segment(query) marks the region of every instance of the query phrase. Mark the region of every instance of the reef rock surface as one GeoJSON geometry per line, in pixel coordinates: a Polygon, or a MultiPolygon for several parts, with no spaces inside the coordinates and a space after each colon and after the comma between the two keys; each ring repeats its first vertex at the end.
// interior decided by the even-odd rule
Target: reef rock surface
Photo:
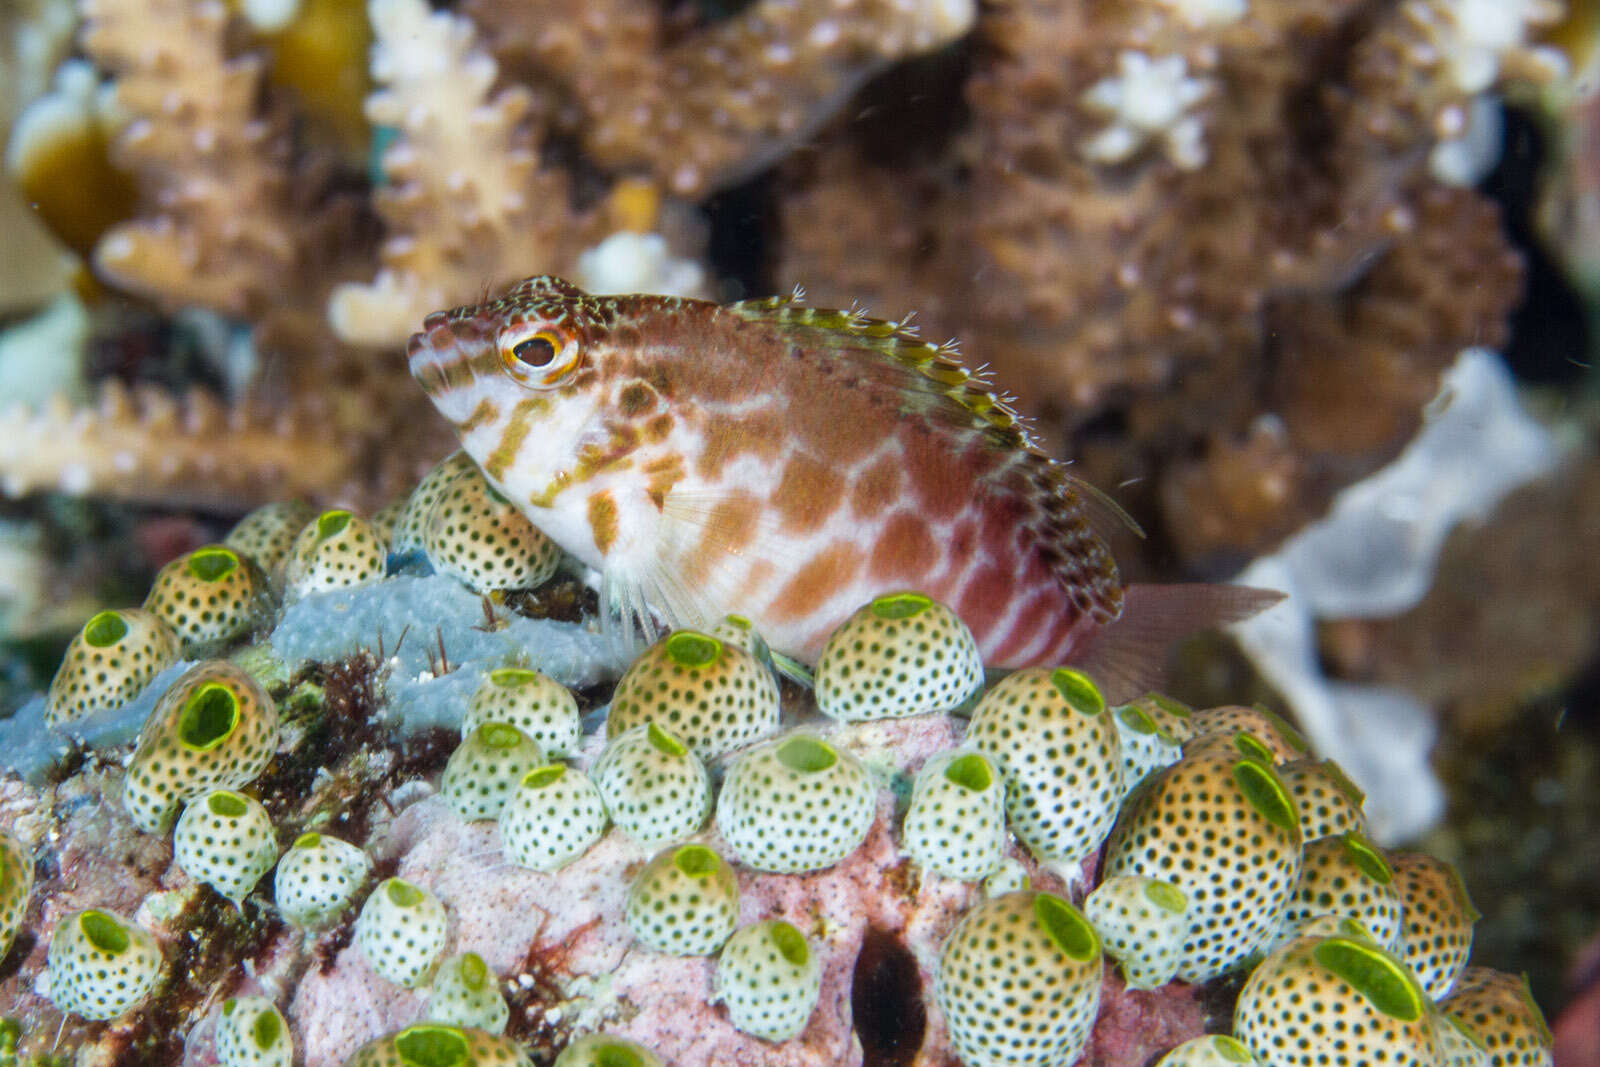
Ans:
{"type": "MultiPolygon", "coordinates": [[[[504,861],[494,822],[463,823],[435,791],[437,767],[412,775],[379,774],[366,825],[351,835],[374,859],[374,878],[395,874],[436,892],[451,914],[450,952],[477,951],[498,975],[513,1012],[508,1032],[544,1064],[574,1035],[601,1028],[640,1040],[672,1064],[712,1067],[837,1065],[955,1067],[933,992],[933,970],[945,935],[981,895],[981,887],[919,872],[898,847],[898,827],[911,776],[929,755],[958,743],[965,722],[941,714],[839,728],[831,736],[880,775],[878,818],[864,845],[831,869],[802,876],[763,874],[738,867],[742,923],[782,916],[806,932],[825,961],[821,1000],[805,1031],[793,1041],[773,1045],[738,1032],[712,998],[713,959],[663,956],[635,945],[621,914],[629,882],[651,853],[614,828],[582,857],[553,875],[522,869],[504,861]]],[[[52,786],[4,782],[0,805],[39,855],[46,891],[36,893],[32,928],[51,929],[64,910],[93,905],[139,916],[166,943],[170,978],[149,1009],[109,1024],[62,1023],[46,994],[44,941],[22,939],[0,981],[0,1015],[18,1019],[29,1051],[78,1048],[79,1062],[216,1064],[212,1037],[224,998],[261,991],[284,1003],[303,1067],[336,1067],[367,1040],[425,1018],[427,990],[408,991],[376,977],[351,941],[352,917],[312,938],[280,921],[269,902],[269,878],[239,912],[173,866],[167,840],[135,831],[116,798],[120,766],[103,758],[52,786]]],[[[1152,994],[1127,990],[1108,969],[1100,1018],[1085,1065],[1133,1067],[1205,1028],[1205,1012],[1193,988],[1176,983],[1152,994]]],[[[420,756],[371,751],[349,758],[369,769],[419,765],[420,756]]],[[[1016,852],[1037,887],[1062,891],[1061,880],[1016,852]]],[[[334,769],[302,803],[314,807],[317,793],[348,788],[347,772],[334,769]]],[[[591,765],[602,744],[594,733],[578,763],[591,765]]],[[[731,856],[713,826],[698,839],[731,856]]]]}

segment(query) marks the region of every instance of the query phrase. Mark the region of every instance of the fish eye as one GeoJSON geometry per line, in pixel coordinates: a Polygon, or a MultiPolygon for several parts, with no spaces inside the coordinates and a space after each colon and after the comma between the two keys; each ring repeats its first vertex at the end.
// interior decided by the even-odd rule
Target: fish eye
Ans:
{"type": "Polygon", "coordinates": [[[512,350],[514,357],[525,366],[532,368],[542,368],[547,366],[556,358],[557,352],[554,339],[547,333],[542,333],[515,345],[512,350]]]}
{"type": "Polygon", "coordinates": [[[561,329],[546,324],[532,323],[509,328],[501,333],[498,342],[502,363],[510,376],[522,385],[531,388],[547,388],[555,385],[577,366],[582,351],[578,339],[561,329]]]}

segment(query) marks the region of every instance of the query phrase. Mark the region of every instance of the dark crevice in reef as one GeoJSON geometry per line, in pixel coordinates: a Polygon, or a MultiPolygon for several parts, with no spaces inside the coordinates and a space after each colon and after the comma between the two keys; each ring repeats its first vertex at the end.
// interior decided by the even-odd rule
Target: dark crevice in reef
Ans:
{"type": "Polygon", "coordinates": [[[374,763],[363,756],[394,749],[390,723],[377,716],[380,667],[378,654],[368,651],[333,664],[314,664],[299,674],[282,693],[274,693],[282,708],[292,707],[294,694],[306,685],[320,690],[321,702],[293,751],[279,754],[250,789],[265,805],[281,835],[289,841],[311,828],[360,845],[367,839],[373,809],[392,788],[410,779],[431,777],[442,769],[460,738],[455,730],[435,728],[412,733],[401,742],[392,763],[374,763]],[[315,808],[305,807],[306,797],[319,797],[315,808]],[[317,785],[323,773],[332,781],[317,785]]]}
{"type": "Polygon", "coordinates": [[[37,943],[37,935],[33,931],[25,929],[18,932],[10,949],[0,963],[0,982],[7,980],[18,973],[37,943]]]}
{"type": "Polygon", "coordinates": [[[577,623],[596,616],[599,610],[598,594],[576,577],[562,575],[532,590],[515,590],[504,593],[504,607],[523,617],[577,623]]]}
{"type": "Polygon", "coordinates": [[[1231,1033],[1232,1022],[1238,998],[1247,977],[1245,973],[1234,973],[1212,980],[1196,989],[1195,999],[1205,1013],[1207,1033],[1231,1033]]]}
{"type": "Polygon", "coordinates": [[[313,665],[300,672],[283,691],[272,694],[284,711],[292,715],[293,695],[305,684],[321,690],[320,706],[294,750],[278,754],[249,790],[262,801],[282,835],[292,842],[317,812],[302,810],[305,799],[320,792],[326,803],[336,804],[339,810],[334,822],[317,827],[359,845],[365,838],[365,805],[353,802],[358,798],[336,787],[318,791],[316,781],[323,770],[337,777],[356,753],[387,744],[387,728],[374,723],[380,667],[377,655],[364,651],[338,663],[313,665]],[[360,808],[360,826],[350,823],[355,808],[360,808]]]}
{"type": "Polygon", "coordinates": [[[709,226],[707,256],[713,268],[712,275],[722,280],[716,298],[723,301],[736,300],[767,294],[773,290],[773,266],[772,235],[777,231],[777,211],[774,173],[768,169],[710,198],[701,208],[709,226]]]}
{"type": "Polygon", "coordinates": [[[863,1067],[908,1067],[915,1059],[923,1043],[927,1021],[920,973],[916,961],[899,936],[875,927],[868,927],[854,971],[851,993],[851,1004],[855,1030],[863,1050],[863,1067]]]}
{"type": "Polygon", "coordinates": [[[1502,207],[1505,233],[1523,259],[1526,271],[1523,298],[1512,312],[1510,337],[1502,353],[1520,380],[1573,387],[1588,372],[1587,359],[1593,347],[1581,297],[1550,250],[1550,240],[1538,233],[1534,216],[1539,204],[1539,182],[1549,160],[1550,146],[1537,116],[1517,107],[1506,107],[1502,150],[1500,161],[1480,185],[1480,191],[1496,200],[1502,207]]]}

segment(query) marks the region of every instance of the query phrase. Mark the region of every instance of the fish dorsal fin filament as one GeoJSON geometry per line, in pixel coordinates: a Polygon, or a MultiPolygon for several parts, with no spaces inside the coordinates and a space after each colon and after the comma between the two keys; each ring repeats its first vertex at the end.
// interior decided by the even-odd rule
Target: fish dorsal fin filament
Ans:
{"type": "Polygon", "coordinates": [[[1031,432],[1008,398],[994,393],[980,373],[974,373],[960,360],[956,342],[932,343],[924,340],[909,319],[889,320],[873,318],[858,309],[840,310],[805,307],[796,297],[774,297],[729,304],[725,310],[749,322],[765,324],[793,337],[796,342],[819,358],[835,358],[850,353],[866,353],[879,358],[880,383],[897,389],[916,412],[944,424],[981,430],[994,436],[996,447],[1036,448],[1031,432]]]}

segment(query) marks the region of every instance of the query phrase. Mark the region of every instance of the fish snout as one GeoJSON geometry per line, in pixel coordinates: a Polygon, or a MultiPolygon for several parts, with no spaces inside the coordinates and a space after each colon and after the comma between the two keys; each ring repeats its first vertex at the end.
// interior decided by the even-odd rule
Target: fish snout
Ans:
{"type": "Polygon", "coordinates": [[[433,312],[423,320],[423,329],[411,335],[407,344],[407,353],[412,374],[420,378],[424,372],[440,370],[444,364],[460,357],[460,347],[448,312],[433,312]]]}
{"type": "Polygon", "coordinates": [[[427,394],[439,403],[460,384],[460,373],[463,357],[458,340],[454,334],[447,313],[436,312],[424,318],[422,330],[411,335],[407,344],[407,353],[410,372],[427,394]]]}

